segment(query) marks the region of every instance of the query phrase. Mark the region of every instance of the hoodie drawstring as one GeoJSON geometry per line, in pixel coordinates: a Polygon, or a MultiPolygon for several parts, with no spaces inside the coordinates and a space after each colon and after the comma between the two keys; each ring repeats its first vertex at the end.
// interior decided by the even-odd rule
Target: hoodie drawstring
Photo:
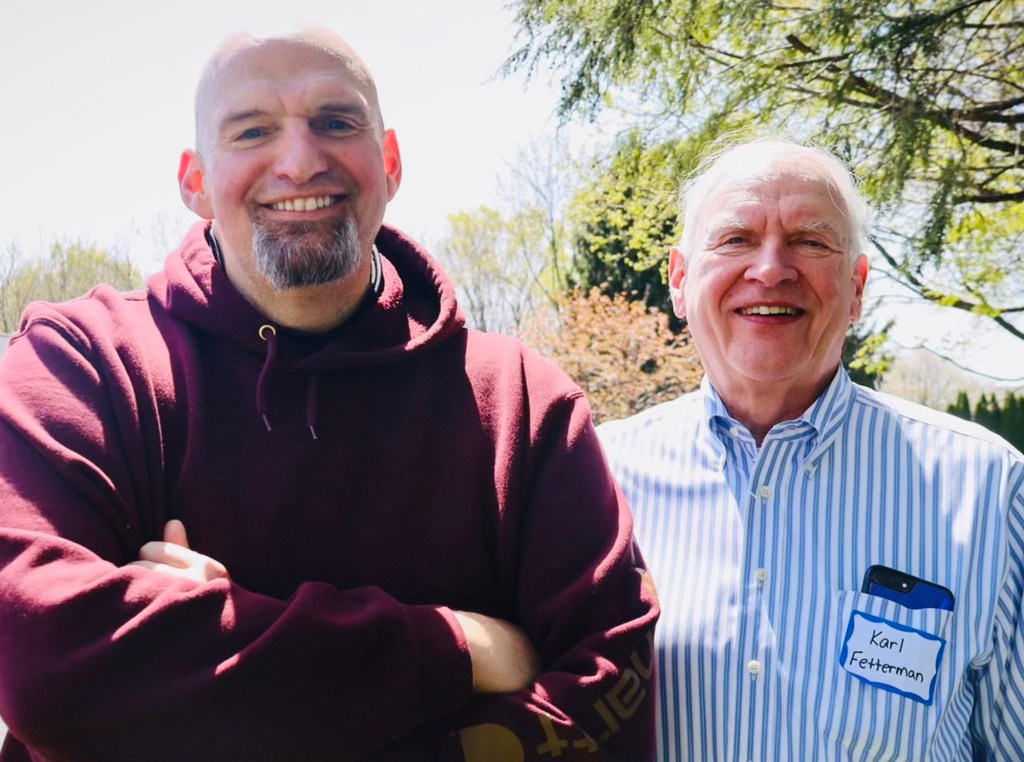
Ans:
{"type": "Polygon", "coordinates": [[[268,432],[273,430],[267,413],[266,400],[266,382],[277,353],[277,335],[275,327],[269,324],[263,324],[258,331],[258,335],[267,345],[266,356],[257,381],[256,400],[256,411],[261,415],[268,432]]]}
{"type": "MultiPolygon", "coordinates": [[[[258,335],[267,345],[266,355],[257,381],[256,398],[256,411],[262,418],[268,432],[273,430],[268,416],[266,387],[269,376],[277,354],[277,335],[276,328],[269,324],[263,324],[258,331],[258,335]]],[[[306,424],[311,434],[313,440],[317,440],[316,425],[318,413],[318,406],[319,374],[313,373],[308,377],[306,396],[306,424]]]]}
{"type": "Polygon", "coordinates": [[[307,384],[306,407],[306,423],[314,440],[318,440],[315,427],[317,421],[318,405],[318,397],[319,375],[315,373],[310,375],[307,384]]]}

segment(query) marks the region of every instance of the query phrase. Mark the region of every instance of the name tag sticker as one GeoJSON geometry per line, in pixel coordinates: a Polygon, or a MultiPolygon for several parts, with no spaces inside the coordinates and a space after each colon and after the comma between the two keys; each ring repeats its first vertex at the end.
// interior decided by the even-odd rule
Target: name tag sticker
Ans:
{"type": "Polygon", "coordinates": [[[928,705],[932,705],[936,679],[946,640],[933,634],[859,611],[853,610],[839,658],[843,669],[866,683],[928,705]]]}

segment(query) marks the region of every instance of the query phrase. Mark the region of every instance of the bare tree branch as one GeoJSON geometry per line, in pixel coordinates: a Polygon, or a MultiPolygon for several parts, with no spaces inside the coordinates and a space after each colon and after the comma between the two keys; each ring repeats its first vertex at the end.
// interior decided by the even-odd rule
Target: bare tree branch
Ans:
{"type": "Polygon", "coordinates": [[[901,266],[876,237],[872,236],[869,240],[903,282],[923,298],[934,303],[947,307],[951,307],[975,314],[983,315],[1017,338],[1024,339],[1024,332],[1000,315],[986,315],[979,311],[982,305],[956,297],[936,293],[911,272],[901,266]]]}

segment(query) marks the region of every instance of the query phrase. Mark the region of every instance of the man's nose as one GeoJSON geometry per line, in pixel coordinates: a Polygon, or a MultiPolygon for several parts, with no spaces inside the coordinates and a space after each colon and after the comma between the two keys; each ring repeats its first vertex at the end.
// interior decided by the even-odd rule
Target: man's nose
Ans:
{"type": "Polygon", "coordinates": [[[794,254],[785,241],[766,240],[756,249],[745,273],[746,279],[758,281],[767,287],[773,287],[781,283],[796,280],[798,276],[798,270],[794,267],[793,260],[794,254]]]}
{"type": "Polygon", "coordinates": [[[327,157],[319,145],[316,134],[306,126],[296,126],[284,131],[280,145],[280,152],[274,169],[278,176],[300,186],[328,169],[327,157]]]}

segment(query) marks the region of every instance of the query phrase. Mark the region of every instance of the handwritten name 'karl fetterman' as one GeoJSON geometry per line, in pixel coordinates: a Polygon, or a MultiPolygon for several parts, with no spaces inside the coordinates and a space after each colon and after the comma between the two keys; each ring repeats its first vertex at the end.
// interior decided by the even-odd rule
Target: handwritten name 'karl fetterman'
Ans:
{"type": "MultiPolygon", "coordinates": [[[[864,671],[873,671],[885,674],[890,674],[908,678],[924,684],[924,675],[917,671],[898,665],[883,661],[876,657],[865,657],[862,650],[853,650],[849,660],[849,666],[855,666],[864,671]]],[[[873,630],[870,640],[870,644],[880,649],[902,653],[905,642],[905,638],[893,639],[882,636],[882,630],[873,630]]]]}

